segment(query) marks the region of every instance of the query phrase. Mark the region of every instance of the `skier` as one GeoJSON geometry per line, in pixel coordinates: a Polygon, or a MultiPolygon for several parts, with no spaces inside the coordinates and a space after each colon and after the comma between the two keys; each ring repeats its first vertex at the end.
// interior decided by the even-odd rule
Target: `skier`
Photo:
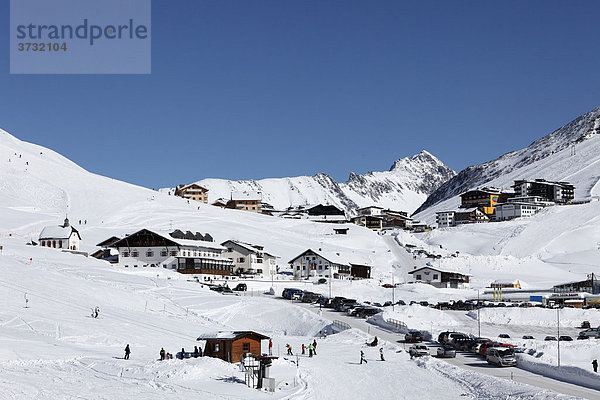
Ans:
{"type": "Polygon", "coordinates": [[[195,346],[194,349],[194,358],[198,358],[199,356],[199,350],[197,346],[195,346]]]}
{"type": "Polygon", "coordinates": [[[161,361],[165,360],[166,356],[166,352],[165,352],[164,348],[161,348],[159,355],[160,353],[160,359],[161,361]]]}
{"type": "Polygon", "coordinates": [[[317,345],[316,338],[313,342],[312,347],[313,345],[313,351],[314,355],[317,355],[316,350],[317,345]]]}
{"type": "Polygon", "coordinates": [[[360,354],[361,358],[360,361],[360,365],[361,363],[362,365],[363,361],[365,362],[363,363],[367,363],[367,361],[364,356],[364,353],[361,349],[360,354]]]}
{"type": "Polygon", "coordinates": [[[186,358],[185,356],[185,352],[184,348],[182,348],[181,353],[181,358],[182,360],[186,358]]]}
{"type": "Polygon", "coordinates": [[[324,337],[322,338],[326,339],[327,337],[327,330],[325,330],[324,333],[324,337]]]}
{"type": "Polygon", "coordinates": [[[94,318],[98,318],[99,314],[99,308],[97,305],[94,310],[93,316],[94,318]]]}
{"type": "Polygon", "coordinates": [[[594,359],[592,362],[593,369],[596,374],[598,370],[598,363],[597,359],[594,359]]]}
{"type": "Polygon", "coordinates": [[[380,357],[381,361],[385,361],[383,352],[383,348],[381,348],[379,349],[380,357]]]}
{"type": "Polygon", "coordinates": [[[314,351],[314,346],[311,344],[310,343],[308,347],[309,351],[309,357],[312,358],[314,354],[317,354],[314,351]]]}
{"type": "Polygon", "coordinates": [[[131,352],[129,344],[127,344],[125,350],[124,349],[125,353],[124,359],[126,360],[129,360],[129,357],[131,352]]]}
{"type": "Polygon", "coordinates": [[[286,344],[287,351],[287,355],[293,355],[292,350],[292,346],[290,344],[286,344]]]}
{"type": "Polygon", "coordinates": [[[269,350],[269,356],[272,356],[272,350],[273,344],[271,339],[269,339],[269,346],[268,344],[269,350]]]}
{"type": "Polygon", "coordinates": [[[323,332],[321,329],[320,334],[320,339],[324,338],[323,337],[323,332]]]}
{"type": "Polygon", "coordinates": [[[305,355],[305,351],[306,347],[303,343],[302,345],[302,350],[301,354],[304,355],[305,355]]]}

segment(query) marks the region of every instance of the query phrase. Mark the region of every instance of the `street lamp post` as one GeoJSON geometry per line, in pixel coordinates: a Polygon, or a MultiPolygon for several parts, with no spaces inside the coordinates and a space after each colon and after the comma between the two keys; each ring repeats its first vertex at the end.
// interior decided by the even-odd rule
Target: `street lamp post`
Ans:
{"type": "Polygon", "coordinates": [[[392,272],[392,309],[394,312],[395,302],[395,297],[394,299],[395,293],[395,291],[394,276],[392,272]]]}
{"type": "Polygon", "coordinates": [[[557,308],[557,336],[558,334],[557,341],[557,355],[558,365],[560,368],[560,308],[557,308]]]}
{"type": "Polygon", "coordinates": [[[477,308],[477,312],[478,330],[478,337],[481,338],[481,334],[480,315],[480,292],[481,291],[477,290],[478,295],[477,308]]]}

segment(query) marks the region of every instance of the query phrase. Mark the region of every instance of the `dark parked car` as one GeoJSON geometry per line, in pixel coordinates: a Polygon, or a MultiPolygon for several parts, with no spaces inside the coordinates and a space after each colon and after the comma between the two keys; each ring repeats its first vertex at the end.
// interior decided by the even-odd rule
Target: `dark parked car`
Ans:
{"type": "Polygon", "coordinates": [[[555,341],[557,340],[556,337],[552,336],[546,336],[544,339],[544,341],[555,341]]]}
{"type": "Polygon", "coordinates": [[[534,337],[530,335],[525,335],[521,338],[524,339],[534,339],[534,337]]]}
{"type": "Polygon", "coordinates": [[[559,341],[573,341],[573,338],[571,336],[565,335],[563,335],[558,338],[559,341]]]}
{"type": "Polygon", "coordinates": [[[331,301],[331,308],[333,308],[337,310],[338,306],[340,305],[342,301],[346,300],[346,298],[337,296],[338,297],[334,297],[331,301]]]}
{"type": "Polygon", "coordinates": [[[423,342],[423,334],[419,331],[409,331],[405,336],[405,341],[411,343],[423,342]]]}
{"type": "Polygon", "coordinates": [[[247,291],[247,284],[243,283],[238,283],[236,287],[232,290],[235,291],[247,291]]]}
{"type": "Polygon", "coordinates": [[[228,287],[226,286],[218,286],[216,287],[211,287],[210,290],[212,290],[218,293],[225,294],[229,294],[234,292],[228,287]]]}
{"type": "Polygon", "coordinates": [[[441,332],[438,336],[438,343],[443,344],[447,343],[449,339],[449,335],[452,333],[456,333],[452,331],[443,331],[445,332],[441,332]]]}
{"type": "Polygon", "coordinates": [[[344,312],[348,310],[357,306],[358,304],[356,300],[354,299],[344,299],[339,303],[335,309],[338,311],[344,312]]]}
{"type": "Polygon", "coordinates": [[[282,292],[282,297],[286,299],[291,300],[293,294],[295,293],[299,293],[303,292],[299,289],[291,288],[285,288],[282,292]]]}
{"type": "Polygon", "coordinates": [[[501,338],[505,339],[509,339],[511,337],[507,334],[499,334],[498,337],[501,338]]]}

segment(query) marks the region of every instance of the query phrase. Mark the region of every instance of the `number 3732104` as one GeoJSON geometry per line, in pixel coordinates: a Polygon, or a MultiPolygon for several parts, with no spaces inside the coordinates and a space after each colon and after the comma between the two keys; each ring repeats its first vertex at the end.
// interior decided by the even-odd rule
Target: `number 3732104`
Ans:
{"type": "Polygon", "coordinates": [[[18,51],[22,51],[45,52],[61,52],[59,51],[67,52],[67,46],[65,42],[61,43],[50,43],[52,42],[44,43],[45,42],[39,43],[35,42],[31,43],[27,42],[19,42],[17,46],[18,51]]]}

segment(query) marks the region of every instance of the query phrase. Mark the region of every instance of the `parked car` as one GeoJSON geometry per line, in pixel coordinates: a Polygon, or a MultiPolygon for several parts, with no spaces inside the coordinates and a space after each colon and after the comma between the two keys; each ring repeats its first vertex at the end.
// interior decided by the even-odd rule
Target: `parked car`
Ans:
{"type": "Polygon", "coordinates": [[[558,340],[561,341],[573,341],[573,338],[570,336],[566,335],[563,335],[559,336],[558,340]]]}
{"type": "Polygon", "coordinates": [[[580,327],[582,329],[587,329],[591,328],[591,325],[589,321],[583,321],[580,327]]]}
{"type": "Polygon", "coordinates": [[[357,300],[353,299],[346,299],[339,303],[337,308],[336,309],[336,310],[341,312],[345,312],[354,307],[358,306],[357,300]]]}
{"type": "Polygon", "coordinates": [[[557,340],[556,337],[552,336],[546,336],[544,339],[544,341],[555,341],[557,340]]]}
{"type": "Polygon", "coordinates": [[[517,361],[514,349],[510,347],[492,347],[487,349],[486,355],[486,359],[489,364],[500,366],[517,366],[517,361]]]}
{"type": "Polygon", "coordinates": [[[333,309],[337,310],[342,301],[346,300],[346,298],[337,296],[332,299],[331,304],[333,309]]]}
{"type": "Polygon", "coordinates": [[[429,350],[429,349],[426,345],[420,344],[413,344],[409,349],[409,354],[411,357],[418,357],[430,355],[429,350]]]}
{"type": "Polygon", "coordinates": [[[530,335],[523,335],[522,339],[534,339],[534,337],[530,335]]]}
{"type": "Polygon", "coordinates": [[[437,356],[441,358],[452,358],[456,357],[456,351],[452,347],[445,345],[437,348],[437,356]]]}
{"type": "Polygon", "coordinates": [[[499,334],[498,337],[504,339],[508,339],[511,337],[507,334],[499,334]]]}
{"type": "Polygon", "coordinates": [[[233,294],[233,292],[229,287],[225,286],[218,286],[210,289],[218,293],[225,294],[233,294]]]}
{"type": "Polygon", "coordinates": [[[487,351],[489,348],[496,347],[517,347],[514,345],[497,342],[486,342],[481,345],[478,350],[478,354],[485,357],[487,355],[487,351]]]}
{"type": "Polygon", "coordinates": [[[419,331],[409,331],[405,336],[405,341],[411,343],[423,342],[423,334],[419,331]]]}
{"type": "Polygon", "coordinates": [[[303,295],[303,292],[301,291],[297,292],[294,292],[291,296],[291,300],[301,300],[303,295]]]}
{"type": "Polygon", "coordinates": [[[282,292],[282,297],[286,299],[290,300],[292,295],[295,293],[299,292],[303,292],[299,289],[291,288],[285,288],[282,292]]]}
{"type": "Polygon", "coordinates": [[[579,332],[579,336],[584,336],[588,338],[596,338],[596,339],[600,337],[600,331],[596,328],[592,328],[579,332]]]}
{"type": "Polygon", "coordinates": [[[235,291],[247,291],[247,284],[245,283],[238,283],[236,287],[232,290],[235,291]]]}
{"type": "Polygon", "coordinates": [[[451,344],[455,349],[460,350],[465,350],[467,345],[473,341],[472,338],[468,337],[461,337],[454,339],[451,343],[451,344]]]}

